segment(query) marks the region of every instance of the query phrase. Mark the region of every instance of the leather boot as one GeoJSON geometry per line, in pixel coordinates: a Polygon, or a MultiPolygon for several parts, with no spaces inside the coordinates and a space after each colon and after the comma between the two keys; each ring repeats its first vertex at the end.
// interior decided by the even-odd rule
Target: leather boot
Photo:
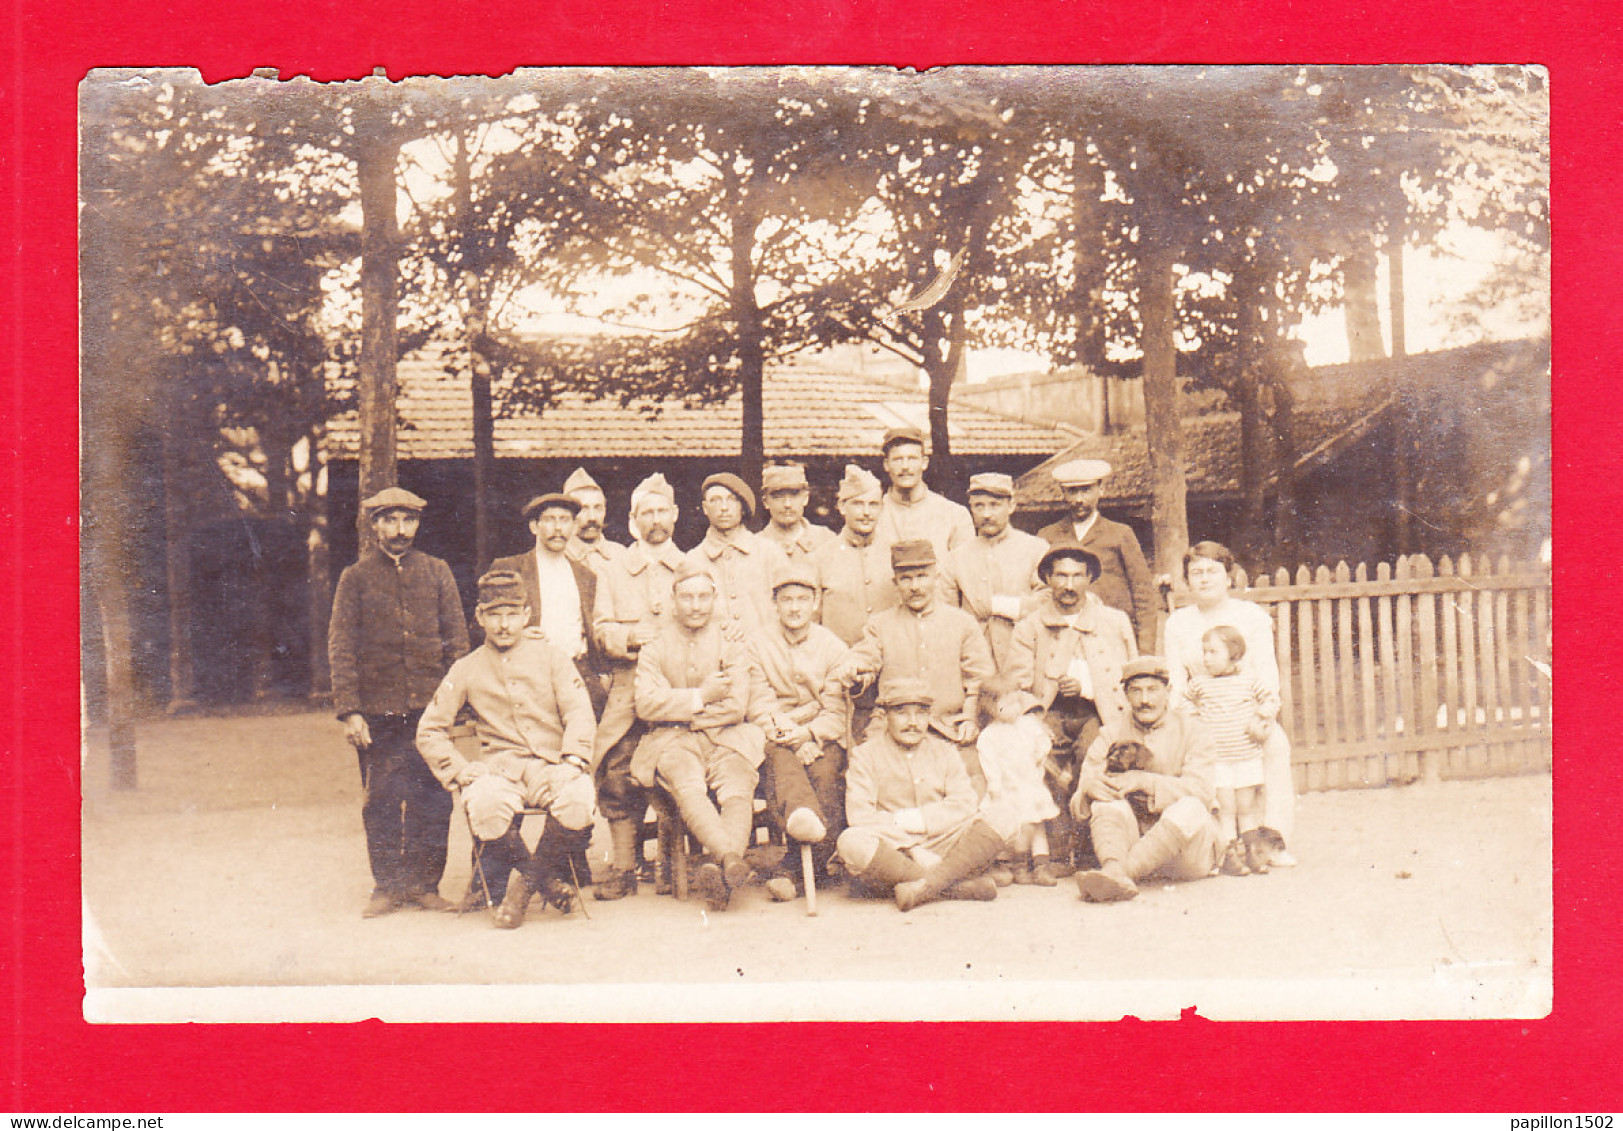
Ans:
{"type": "Polygon", "coordinates": [[[893,845],[881,843],[870,861],[857,876],[866,893],[876,896],[890,895],[898,884],[923,878],[925,872],[923,868],[893,845]]]}
{"type": "Polygon", "coordinates": [[[726,845],[720,855],[742,855],[749,847],[753,825],[754,812],[752,799],[744,797],[726,799],[720,803],[720,822],[726,838],[726,845]]]}
{"type": "Polygon", "coordinates": [[[900,910],[908,911],[939,896],[955,882],[967,879],[989,865],[1005,847],[1004,838],[985,822],[976,820],[958,839],[940,862],[918,879],[897,884],[895,899],[900,910]]]}
{"type": "Polygon", "coordinates": [[[517,820],[498,840],[486,842],[480,858],[480,869],[484,882],[481,886],[479,875],[474,876],[469,888],[478,888],[482,896],[488,888],[489,905],[498,907],[504,899],[510,874],[515,868],[522,869],[528,864],[530,853],[519,832],[517,820]]]}
{"type": "Polygon", "coordinates": [[[721,816],[704,790],[682,791],[673,795],[679,812],[689,832],[697,839],[704,850],[718,859],[734,850],[721,816]]]}
{"type": "Polygon", "coordinates": [[[1095,810],[1090,823],[1092,845],[1100,865],[1099,869],[1076,873],[1080,899],[1090,902],[1115,902],[1129,900],[1137,896],[1138,892],[1126,860],[1135,847],[1132,836],[1134,830],[1132,816],[1111,808],[1103,811],[1095,810]]]}
{"type": "Polygon", "coordinates": [[[1190,839],[1189,835],[1170,820],[1162,819],[1132,846],[1124,861],[1127,873],[1135,881],[1150,875],[1176,858],[1190,839]]]}

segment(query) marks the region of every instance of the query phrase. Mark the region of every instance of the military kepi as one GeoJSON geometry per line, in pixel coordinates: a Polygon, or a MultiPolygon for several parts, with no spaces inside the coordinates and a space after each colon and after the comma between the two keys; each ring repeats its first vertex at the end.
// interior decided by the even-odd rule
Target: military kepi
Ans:
{"type": "Polygon", "coordinates": [[[1014,496],[1014,479],[1008,474],[988,472],[972,475],[969,482],[968,493],[973,495],[978,493],[1011,500],[1014,496]]]}
{"type": "Polygon", "coordinates": [[[921,705],[927,707],[933,705],[933,697],[926,681],[918,678],[900,677],[884,681],[879,690],[877,704],[881,707],[892,707],[904,705],[921,705]]]}
{"type": "Polygon", "coordinates": [[[1152,654],[1138,657],[1123,664],[1121,682],[1124,685],[1139,677],[1154,677],[1170,685],[1171,675],[1166,659],[1152,654]]]}
{"type": "Polygon", "coordinates": [[[771,589],[774,594],[782,587],[790,585],[798,585],[816,591],[820,588],[819,578],[815,570],[801,558],[797,557],[777,566],[771,573],[771,589]]]}
{"type": "Polygon", "coordinates": [[[790,464],[791,465],[771,465],[762,470],[762,490],[766,495],[776,491],[796,491],[808,489],[809,485],[804,467],[790,464]]]}
{"type": "Polygon", "coordinates": [[[364,512],[371,518],[387,510],[398,509],[419,513],[426,508],[426,500],[397,486],[388,488],[375,494],[364,501],[362,505],[364,512]]]}
{"type": "Polygon", "coordinates": [[[520,574],[510,570],[492,570],[480,577],[477,583],[479,608],[488,609],[498,607],[523,607],[527,602],[524,584],[520,574]]]}
{"type": "Polygon", "coordinates": [[[934,546],[930,541],[921,539],[898,542],[891,546],[891,564],[894,571],[927,567],[937,564],[937,558],[934,546]]]}
{"type": "Polygon", "coordinates": [[[697,562],[684,556],[675,569],[672,580],[672,588],[690,579],[698,577],[702,577],[710,581],[712,586],[716,586],[716,579],[714,573],[705,565],[697,562]]]}
{"type": "Polygon", "coordinates": [[[894,444],[901,443],[911,443],[926,446],[926,437],[922,430],[913,426],[902,426],[888,429],[884,434],[881,446],[881,453],[887,453],[894,444]]]}

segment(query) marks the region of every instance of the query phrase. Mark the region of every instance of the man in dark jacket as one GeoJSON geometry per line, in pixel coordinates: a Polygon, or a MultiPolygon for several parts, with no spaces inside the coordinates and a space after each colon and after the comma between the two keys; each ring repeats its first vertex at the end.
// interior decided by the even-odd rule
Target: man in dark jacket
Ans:
{"type": "Polygon", "coordinates": [[[430,910],[449,910],[452,905],[437,892],[446,862],[452,801],[417,752],[414,739],[419,718],[451,664],[468,651],[468,635],[456,584],[446,563],[412,548],[426,501],[396,486],[363,502],[376,540],[339,578],[329,625],[329,653],[335,709],[358,756],[365,794],[363,818],[375,887],[362,916],[371,918],[413,905],[430,910]]]}
{"type": "Polygon", "coordinates": [[[1102,482],[1112,472],[1109,464],[1101,460],[1079,459],[1059,465],[1051,473],[1063,490],[1071,515],[1039,530],[1038,535],[1051,544],[1077,543],[1098,560],[1101,570],[1091,589],[1104,603],[1125,612],[1132,622],[1141,654],[1155,654],[1158,649],[1159,614],[1158,595],[1150,568],[1133,529],[1104,517],[1097,509],[1102,492],[1102,482]]]}
{"type": "Polygon", "coordinates": [[[591,698],[594,715],[600,714],[607,694],[601,676],[604,668],[590,630],[595,616],[597,578],[593,569],[569,556],[568,549],[582,504],[571,494],[552,493],[533,498],[522,511],[536,540],[534,550],[494,560],[490,572],[513,571],[522,577],[530,612],[530,626],[539,627],[546,638],[574,662],[591,698]]]}

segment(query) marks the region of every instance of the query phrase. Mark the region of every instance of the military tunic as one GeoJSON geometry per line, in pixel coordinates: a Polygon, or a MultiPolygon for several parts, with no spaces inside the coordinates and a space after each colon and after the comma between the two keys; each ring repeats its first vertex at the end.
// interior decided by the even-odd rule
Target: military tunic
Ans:
{"type": "Polygon", "coordinates": [[[932,491],[927,491],[919,501],[912,503],[900,502],[893,491],[887,491],[883,497],[874,541],[886,547],[898,542],[927,539],[934,546],[938,560],[944,560],[949,550],[975,538],[973,520],[967,508],[932,491]]]}
{"type": "Polygon", "coordinates": [[[786,535],[774,524],[769,522],[759,533],[759,537],[778,546],[792,560],[810,556],[819,548],[834,540],[838,536],[831,530],[803,519],[799,527],[791,535],[786,535]]]}
{"type": "Polygon", "coordinates": [[[968,613],[936,601],[922,614],[900,605],[882,612],[870,620],[860,641],[851,650],[841,667],[878,674],[880,681],[908,678],[925,680],[933,696],[932,718],[954,729],[962,719],[974,717],[980,685],[994,673],[990,652],[978,623],[968,613]]]}
{"type": "Polygon", "coordinates": [[[748,634],[776,621],[772,605],[771,579],[775,571],[788,561],[784,552],[775,544],[740,527],[733,531],[731,538],[724,538],[711,528],[701,542],[686,554],[687,558],[712,573],[717,583],[715,618],[719,624],[731,624],[748,634]]]}
{"type": "Polygon", "coordinates": [[[945,556],[939,574],[942,593],[947,602],[970,612],[983,627],[998,671],[1005,671],[1015,622],[1030,610],[1041,587],[1036,566],[1049,548],[1048,542],[1009,526],[994,540],[978,536],[954,548],[945,556]]]}
{"type": "Polygon", "coordinates": [[[857,545],[848,529],[812,553],[811,562],[818,572],[822,595],[822,623],[849,646],[861,638],[865,626],[874,615],[897,604],[899,600],[887,547],[874,540],[865,545],[857,545]]]}

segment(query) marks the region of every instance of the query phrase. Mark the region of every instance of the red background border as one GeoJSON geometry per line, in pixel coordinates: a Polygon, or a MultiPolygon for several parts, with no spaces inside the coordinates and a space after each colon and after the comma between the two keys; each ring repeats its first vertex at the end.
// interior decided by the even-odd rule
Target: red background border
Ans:
{"type": "Polygon", "coordinates": [[[125,3],[13,0],[5,162],[12,180],[12,376],[8,399],[12,477],[5,567],[13,571],[11,829],[9,1111],[651,1109],[1052,1109],[1616,1111],[1620,952],[1615,809],[1621,776],[1607,729],[1620,598],[1612,576],[1620,486],[1613,363],[1619,326],[1610,261],[1623,233],[1613,206],[1620,151],[1619,20],[1611,4],[1516,2],[1266,5],[1255,0],[1180,7],[1166,1],[800,0],[785,6],[700,0],[679,6],[622,0],[497,1],[457,10],[441,0],[310,0],[254,5],[187,0],[144,13],[125,3]],[[1302,62],[1540,62],[1552,68],[1554,168],[1557,641],[1563,678],[1556,783],[1556,1014],[1543,1022],[1220,1025],[1200,1020],[1106,1025],[518,1026],[90,1026],[82,1023],[78,896],[77,659],[76,477],[75,84],[94,65],[194,65],[215,81],[267,64],[322,79],[360,77],[381,63],[391,75],[497,73],[527,64],[851,62],[924,67],[956,62],[1302,62]]]}

